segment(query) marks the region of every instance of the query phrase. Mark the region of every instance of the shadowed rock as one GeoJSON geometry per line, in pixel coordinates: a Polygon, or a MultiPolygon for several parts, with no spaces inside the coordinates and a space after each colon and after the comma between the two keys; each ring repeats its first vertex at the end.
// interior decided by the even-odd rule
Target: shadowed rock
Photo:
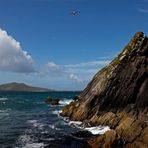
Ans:
{"type": "Polygon", "coordinates": [[[46,97],[48,98],[44,101],[48,104],[53,105],[59,105],[59,103],[60,99],[53,99],[50,97],[46,97]]]}

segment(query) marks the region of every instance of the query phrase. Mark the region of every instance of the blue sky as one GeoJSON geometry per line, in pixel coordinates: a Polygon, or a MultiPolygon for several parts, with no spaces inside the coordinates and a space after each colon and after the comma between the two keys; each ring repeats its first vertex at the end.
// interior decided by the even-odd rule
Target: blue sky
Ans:
{"type": "Polygon", "coordinates": [[[22,82],[33,85],[46,87],[61,90],[79,90],[84,88],[98,70],[110,62],[123,48],[128,42],[135,32],[142,31],[147,35],[148,33],[148,0],[103,0],[0,0],[0,69],[0,83],[13,82],[13,81],[22,82]],[[72,16],[68,14],[73,10],[80,11],[79,16],[72,16]]]}

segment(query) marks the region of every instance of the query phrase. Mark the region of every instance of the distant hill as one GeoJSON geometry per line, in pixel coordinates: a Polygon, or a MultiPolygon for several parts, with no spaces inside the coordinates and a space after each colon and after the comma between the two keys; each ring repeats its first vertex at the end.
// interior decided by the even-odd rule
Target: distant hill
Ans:
{"type": "Polygon", "coordinates": [[[14,82],[13,83],[9,83],[0,85],[0,91],[15,91],[22,92],[20,91],[25,92],[43,92],[54,91],[46,88],[36,87],[30,86],[26,84],[22,83],[18,83],[14,82]]]}

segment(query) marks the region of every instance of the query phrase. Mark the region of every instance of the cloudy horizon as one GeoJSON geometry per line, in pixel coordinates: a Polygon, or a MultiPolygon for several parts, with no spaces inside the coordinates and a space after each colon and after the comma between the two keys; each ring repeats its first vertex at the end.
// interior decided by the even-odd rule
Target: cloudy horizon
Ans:
{"type": "Polygon", "coordinates": [[[96,72],[106,65],[119,54],[133,36],[138,31],[142,31],[146,34],[148,34],[148,30],[147,28],[148,24],[147,20],[148,14],[147,0],[137,0],[133,2],[126,0],[122,1],[112,0],[114,1],[82,0],[63,0],[59,1],[49,0],[41,1],[43,0],[23,1],[15,0],[11,1],[7,0],[2,0],[0,7],[0,65],[0,83],[18,82],[25,83],[30,85],[44,87],[57,90],[83,90],[88,83],[92,79],[96,72]],[[79,15],[70,15],[73,10],[78,11],[79,15]]]}

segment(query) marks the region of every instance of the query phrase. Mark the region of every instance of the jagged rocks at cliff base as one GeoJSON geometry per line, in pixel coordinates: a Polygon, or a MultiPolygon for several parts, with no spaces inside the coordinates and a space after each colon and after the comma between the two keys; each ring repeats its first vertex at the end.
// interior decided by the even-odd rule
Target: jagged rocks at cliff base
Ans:
{"type": "Polygon", "coordinates": [[[48,104],[51,105],[59,105],[59,103],[60,99],[54,99],[50,97],[46,97],[48,98],[44,101],[48,104]]]}
{"type": "MultiPolygon", "coordinates": [[[[148,122],[148,63],[148,38],[141,32],[137,32],[129,43],[124,49],[109,65],[105,67],[97,73],[81,94],[79,95],[79,99],[77,99],[73,102],[63,108],[61,115],[70,117],[70,119],[75,120],[79,120],[87,122],[98,125],[101,124],[108,125],[114,130],[109,132],[99,138],[97,145],[99,146],[99,142],[104,148],[107,145],[111,147],[113,146],[132,147],[132,146],[139,147],[148,147],[148,130],[147,126],[148,122]],[[102,143],[100,139],[102,139],[102,143]]],[[[89,142],[93,146],[97,143],[89,142]]]]}

